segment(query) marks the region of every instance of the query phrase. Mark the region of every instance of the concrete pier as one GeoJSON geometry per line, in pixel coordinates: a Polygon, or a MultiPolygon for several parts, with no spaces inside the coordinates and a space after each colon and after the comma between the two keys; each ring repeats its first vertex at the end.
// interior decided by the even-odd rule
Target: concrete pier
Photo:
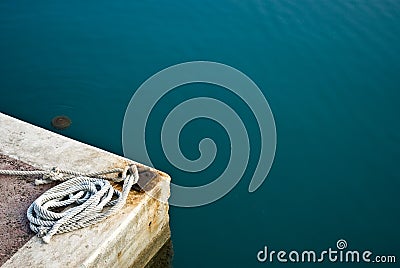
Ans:
{"type": "Polygon", "coordinates": [[[90,172],[125,166],[130,163],[135,163],[142,171],[139,176],[144,179],[151,179],[150,187],[144,192],[131,191],[126,204],[123,209],[113,216],[96,225],[71,232],[54,236],[49,244],[45,244],[38,238],[34,236],[13,255],[2,267],[141,267],[145,267],[162,246],[170,239],[168,204],[158,200],[166,200],[169,196],[169,176],[163,172],[153,169],[119,156],[43,129],[0,113],[0,154],[23,162],[38,169],[45,170],[55,167],[82,172],[90,172]]]}

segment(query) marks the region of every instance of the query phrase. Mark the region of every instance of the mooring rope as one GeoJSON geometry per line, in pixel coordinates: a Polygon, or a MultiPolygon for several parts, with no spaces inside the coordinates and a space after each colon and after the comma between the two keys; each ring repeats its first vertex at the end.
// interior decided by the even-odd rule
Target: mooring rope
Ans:
{"type": "Polygon", "coordinates": [[[108,170],[90,173],[83,173],[55,168],[48,171],[26,171],[0,170],[0,175],[9,175],[24,176],[41,175],[44,177],[35,181],[36,184],[48,183],[54,181],[62,181],[62,183],[50,189],[44,193],[31,204],[27,211],[27,216],[30,223],[31,230],[41,237],[45,243],[49,243],[52,235],[68,232],[95,224],[103,220],[118,211],[125,205],[128,194],[133,185],[138,182],[139,176],[137,166],[133,164],[121,169],[117,168],[108,170]],[[123,181],[122,193],[111,186],[109,180],[116,181],[123,181]],[[101,176],[112,173],[122,173],[121,177],[111,178],[101,176]],[[55,210],[61,210],[57,213],[55,210]]]}

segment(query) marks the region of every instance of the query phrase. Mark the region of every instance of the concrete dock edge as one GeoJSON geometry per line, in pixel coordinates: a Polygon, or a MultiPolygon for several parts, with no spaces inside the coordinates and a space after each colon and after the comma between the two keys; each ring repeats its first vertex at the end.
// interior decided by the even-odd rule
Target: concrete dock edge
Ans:
{"type": "MultiPolygon", "coordinates": [[[[67,233],[54,236],[49,244],[44,244],[38,237],[33,237],[8,260],[2,267],[6,268],[11,267],[144,267],[158,251],[170,237],[168,204],[160,201],[168,199],[170,192],[169,185],[170,177],[163,172],[150,168],[156,176],[149,194],[131,191],[126,204],[120,212],[100,223],[90,227],[67,233]]],[[[74,140],[0,113],[0,153],[27,163],[39,169],[47,169],[55,167],[83,172],[96,171],[119,167],[121,168],[130,163],[134,163],[141,167],[145,166],[122,157],[89,145],[74,140]]]]}

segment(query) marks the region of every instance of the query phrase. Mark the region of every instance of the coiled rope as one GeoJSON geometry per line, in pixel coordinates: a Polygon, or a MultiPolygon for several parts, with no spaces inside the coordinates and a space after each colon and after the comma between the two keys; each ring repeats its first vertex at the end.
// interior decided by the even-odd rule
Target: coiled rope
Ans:
{"type": "Polygon", "coordinates": [[[82,173],[54,168],[48,171],[26,171],[0,170],[0,175],[11,175],[22,176],[43,175],[42,179],[36,179],[35,184],[39,184],[48,183],[54,181],[62,181],[62,183],[50,189],[44,193],[31,204],[27,211],[27,217],[30,223],[30,229],[38,235],[45,243],[49,243],[53,235],[68,232],[95,224],[114,214],[124,206],[130,190],[139,178],[137,166],[133,164],[121,169],[117,168],[93,173],[82,173]],[[122,193],[111,186],[109,180],[116,181],[123,181],[122,193]],[[122,177],[110,178],[101,176],[112,173],[122,173],[122,177]]]}

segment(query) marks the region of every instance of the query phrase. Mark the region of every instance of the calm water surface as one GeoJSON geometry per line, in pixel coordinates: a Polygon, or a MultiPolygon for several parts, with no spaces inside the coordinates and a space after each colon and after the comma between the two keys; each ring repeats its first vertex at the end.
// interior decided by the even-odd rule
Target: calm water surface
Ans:
{"type": "MultiPolygon", "coordinates": [[[[252,155],[243,179],[229,195],[211,205],[188,209],[171,207],[171,225],[174,250],[173,267],[241,267],[274,266],[291,267],[291,264],[258,263],[256,253],[266,245],[272,250],[324,250],[330,247],[335,248],[337,239],[346,239],[349,249],[362,251],[368,249],[376,254],[391,255],[400,253],[400,179],[398,167],[400,158],[400,2],[395,0],[321,1],[312,0],[186,1],[0,1],[0,111],[49,129],[52,117],[61,114],[70,115],[74,124],[62,134],[122,155],[121,135],[124,112],[133,92],[150,76],[168,66],[187,61],[204,60],[221,62],[239,69],[255,81],[268,100],[276,120],[278,141],[275,161],[268,178],[259,190],[250,194],[247,189],[258,160],[259,147],[258,128],[248,107],[239,99],[221,88],[203,84],[187,85],[191,90],[176,89],[160,101],[148,124],[148,139],[151,158],[157,168],[167,171],[178,185],[200,185],[211,181],[221,173],[229,158],[229,139],[224,129],[213,121],[202,119],[195,120],[184,128],[181,137],[182,152],[191,160],[200,156],[196,145],[204,137],[212,137],[218,145],[218,155],[213,165],[203,172],[191,174],[176,169],[163,155],[160,142],[160,127],[165,117],[172,108],[184,100],[198,96],[218,98],[237,111],[250,133],[255,133],[251,141],[252,155]]],[[[336,267],[342,265],[325,262],[314,267],[336,267]]],[[[309,264],[298,264],[299,267],[313,267],[309,264]]],[[[388,264],[381,267],[397,267],[388,264]]]]}

